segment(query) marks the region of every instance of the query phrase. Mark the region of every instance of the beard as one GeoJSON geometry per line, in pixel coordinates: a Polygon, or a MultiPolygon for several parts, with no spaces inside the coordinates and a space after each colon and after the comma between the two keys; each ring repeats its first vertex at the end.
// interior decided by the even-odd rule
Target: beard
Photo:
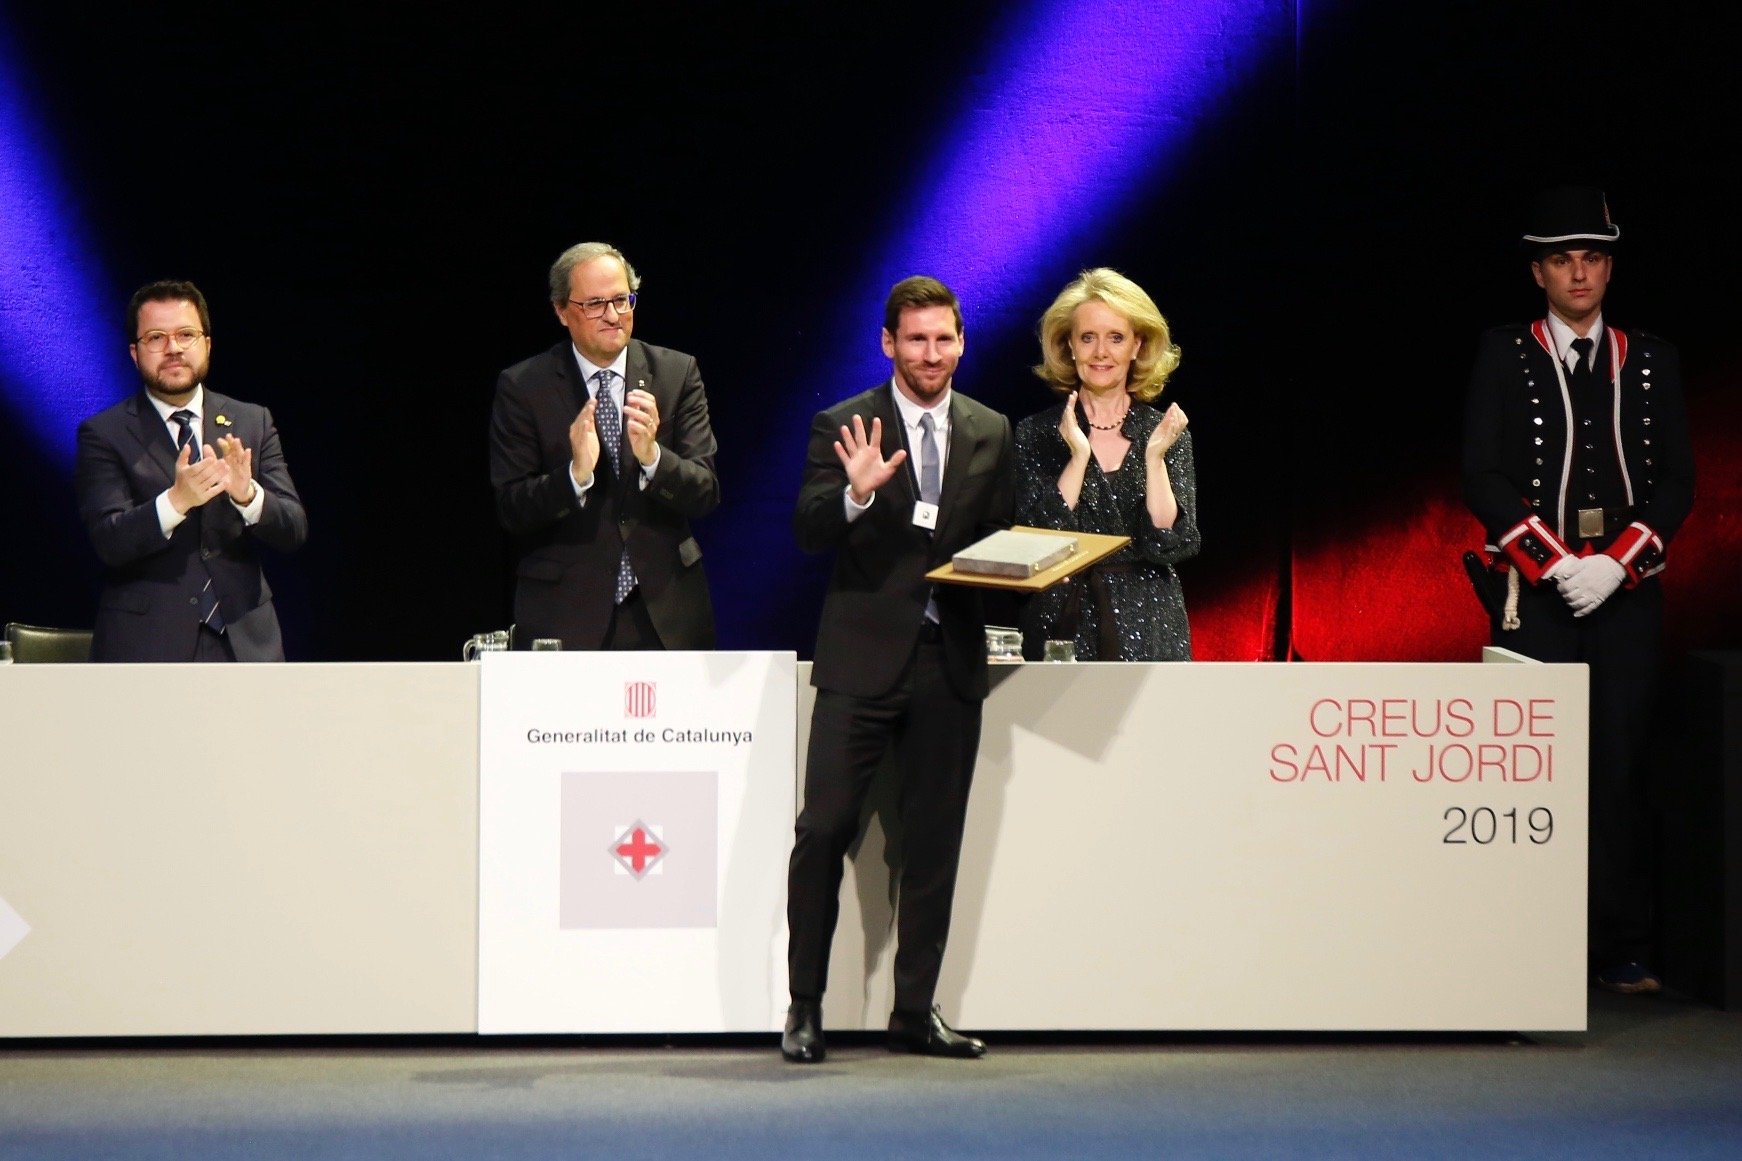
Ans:
{"type": "Polygon", "coordinates": [[[906,366],[897,364],[895,373],[905,387],[910,398],[921,400],[928,407],[942,397],[949,388],[953,380],[953,375],[946,377],[934,388],[928,388],[920,377],[906,366]]]}
{"type": "Polygon", "coordinates": [[[162,397],[187,396],[203,382],[209,368],[209,354],[196,359],[185,351],[180,357],[180,361],[192,374],[187,386],[173,385],[165,381],[162,366],[154,373],[141,370],[141,376],[145,386],[152,393],[162,397]]]}

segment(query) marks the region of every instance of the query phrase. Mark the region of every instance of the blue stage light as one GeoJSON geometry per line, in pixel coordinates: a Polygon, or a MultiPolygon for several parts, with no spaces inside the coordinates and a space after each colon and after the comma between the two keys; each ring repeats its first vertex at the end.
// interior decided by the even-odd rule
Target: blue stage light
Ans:
{"type": "Polygon", "coordinates": [[[875,381],[889,372],[874,341],[887,287],[911,273],[930,273],[950,285],[962,299],[969,332],[987,338],[1011,327],[1031,328],[1053,292],[1085,265],[1119,264],[1117,232],[1141,205],[1156,198],[1169,182],[1170,169],[1201,129],[1214,123],[1216,107],[1268,53],[1292,43],[1294,4],[1280,0],[1042,0],[1016,12],[991,41],[997,46],[965,95],[957,121],[928,159],[912,169],[911,191],[899,199],[848,315],[841,322],[871,340],[855,344],[864,371],[845,382],[875,381]]]}
{"type": "Polygon", "coordinates": [[[16,47],[0,25],[0,398],[15,423],[24,427],[53,464],[70,470],[78,421],[115,401],[133,388],[117,306],[109,283],[83,235],[76,200],[58,176],[48,133],[32,109],[16,47]]]}

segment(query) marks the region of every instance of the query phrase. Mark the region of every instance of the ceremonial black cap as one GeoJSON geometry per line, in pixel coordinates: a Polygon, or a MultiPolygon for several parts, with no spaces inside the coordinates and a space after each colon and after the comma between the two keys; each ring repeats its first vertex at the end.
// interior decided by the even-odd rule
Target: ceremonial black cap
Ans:
{"type": "Polygon", "coordinates": [[[1559,247],[1574,243],[1591,243],[1606,249],[1613,247],[1620,235],[1620,229],[1611,221],[1604,193],[1600,188],[1582,186],[1565,186],[1544,191],[1535,197],[1522,241],[1527,248],[1559,247]]]}

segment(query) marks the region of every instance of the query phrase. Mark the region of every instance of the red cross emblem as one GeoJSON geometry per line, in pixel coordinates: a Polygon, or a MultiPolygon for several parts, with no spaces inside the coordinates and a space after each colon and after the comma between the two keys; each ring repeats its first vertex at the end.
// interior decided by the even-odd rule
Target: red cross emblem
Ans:
{"type": "Polygon", "coordinates": [[[609,847],[612,856],[625,871],[637,880],[641,879],[663,860],[669,849],[665,844],[661,835],[653,828],[638,820],[622,832],[609,847]]]}

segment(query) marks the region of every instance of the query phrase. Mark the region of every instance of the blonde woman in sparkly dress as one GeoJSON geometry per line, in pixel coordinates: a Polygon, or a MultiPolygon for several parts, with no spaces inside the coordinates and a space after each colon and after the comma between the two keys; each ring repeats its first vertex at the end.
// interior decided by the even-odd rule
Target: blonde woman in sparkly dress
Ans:
{"type": "Polygon", "coordinates": [[[1185,413],[1176,403],[1163,410],[1155,404],[1180,357],[1165,320],[1143,288],[1112,269],[1085,271],[1061,292],[1040,321],[1043,361],[1034,369],[1062,401],[1020,422],[1015,433],[1018,523],[1044,528],[1130,536],[1132,542],[1088,571],[1033,598],[1023,612],[1024,655],[1038,659],[1046,639],[1073,639],[1078,660],[1179,661],[1191,659],[1190,631],[1175,565],[1200,551],[1191,437],[1185,413]]]}

